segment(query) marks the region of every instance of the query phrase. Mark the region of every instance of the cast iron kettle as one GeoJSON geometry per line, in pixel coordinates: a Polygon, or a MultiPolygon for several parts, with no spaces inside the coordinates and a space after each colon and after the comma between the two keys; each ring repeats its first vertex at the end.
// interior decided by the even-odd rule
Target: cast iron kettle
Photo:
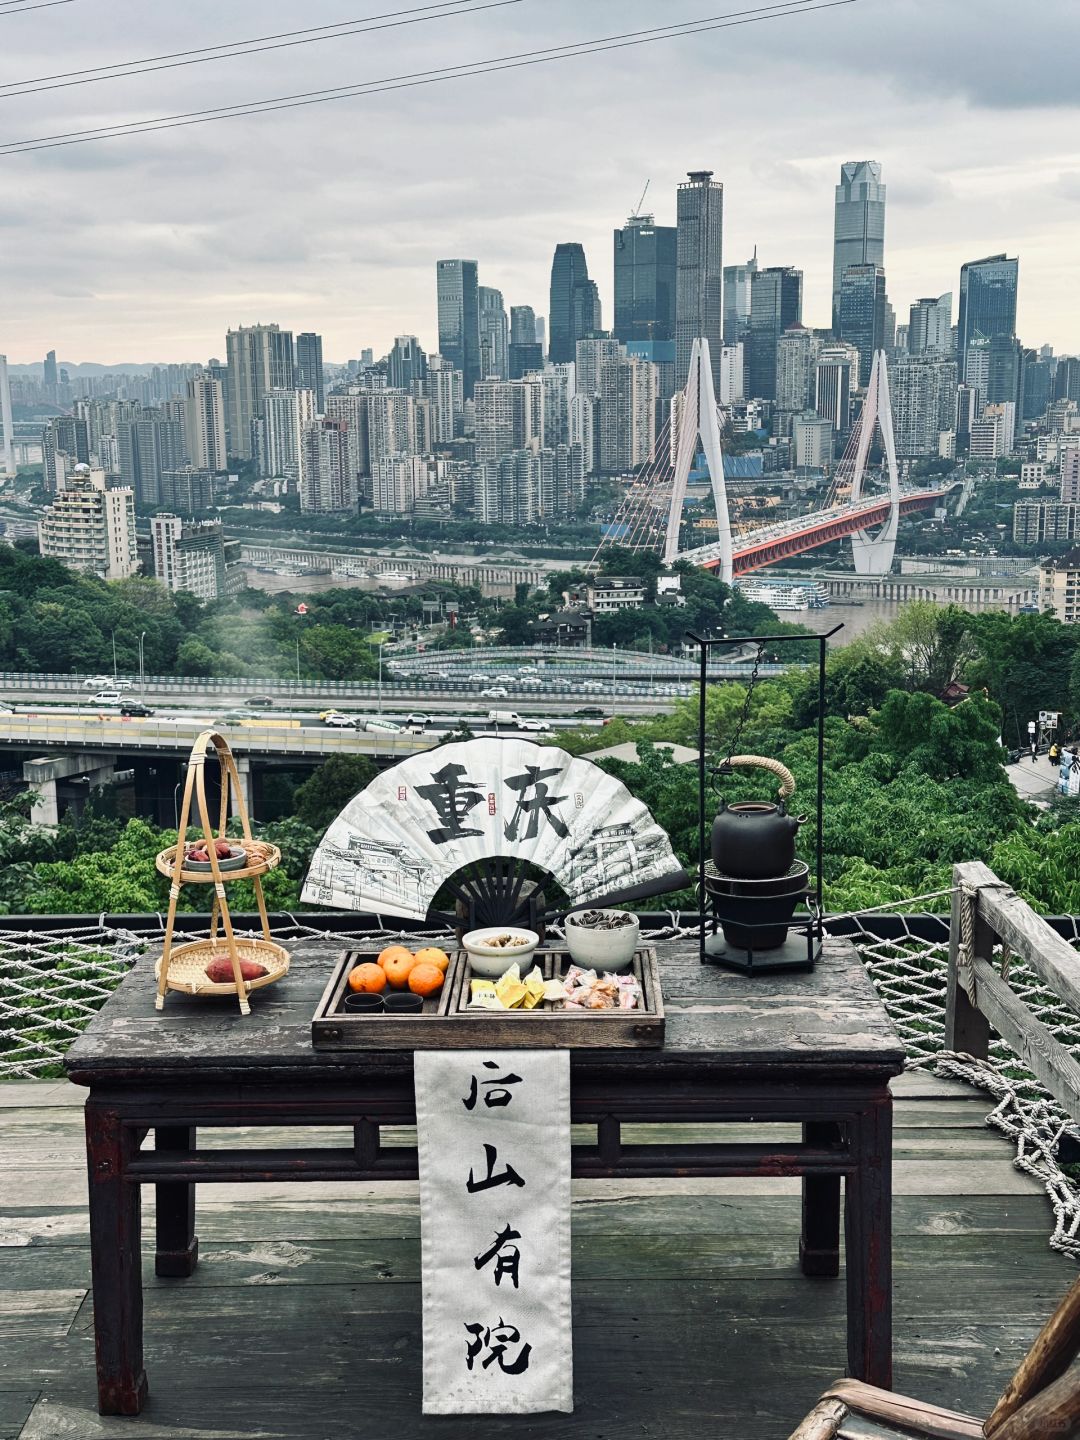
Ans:
{"type": "Polygon", "coordinates": [[[781,779],[779,803],[744,802],[728,805],[722,801],[712,829],[711,846],[713,862],[721,874],[740,879],[766,879],[785,875],[794,862],[796,839],[800,827],[807,819],[806,815],[795,817],[787,813],[786,802],[795,789],[794,776],[781,762],[761,756],[733,756],[725,763],[733,767],[761,767],[769,770],[781,779]]]}

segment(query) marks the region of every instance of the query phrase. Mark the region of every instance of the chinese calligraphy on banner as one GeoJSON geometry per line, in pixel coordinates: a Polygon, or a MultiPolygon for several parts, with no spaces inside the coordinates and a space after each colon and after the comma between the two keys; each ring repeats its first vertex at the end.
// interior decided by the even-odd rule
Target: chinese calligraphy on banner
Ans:
{"type": "Polygon", "coordinates": [[[573,1410],[571,1289],[569,1051],[499,1051],[489,1052],[418,1052],[414,1055],[421,1201],[424,1364],[424,1414],[521,1414],[573,1410]]]}
{"type": "Polygon", "coordinates": [[[593,764],[558,749],[515,738],[454,743],[410,758],[383,773],[347,805],[327,831],[313,858],[303,893],[305,901],[373,913],[423,919],[442,883],[469,863],[498,856],[514,856],[551,874],[575,905],[662,893],[690,884],[666,836],[646,807],[619,782],[593,764]]]}

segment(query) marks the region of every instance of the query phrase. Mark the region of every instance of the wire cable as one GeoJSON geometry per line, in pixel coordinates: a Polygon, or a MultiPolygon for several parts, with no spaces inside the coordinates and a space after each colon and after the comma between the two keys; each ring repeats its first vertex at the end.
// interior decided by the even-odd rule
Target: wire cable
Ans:
{"type": "Polygon", "coordinates": [[[37,3],[22,4],[17,7],[9,8],[0,8],[0,18],[46,8],[52,8],[58,5],[75,3],[75,0],[37,0],[37,3]]]}
{"type": "Polygon", "coordinates": [[[442,3],[424,5],[343,22],[182,51],[17,81],[0,83],[0,98],[10,98],[217,61],[263,52],[290,48],[472,13],[484,10],[520,4],[525,0],[442,0],[442,3]]]}
{"type": "Polygon", "coordinates": [[[310,106],[464,78],[524,68],[616,50],[638,47],[656,42],[856,4],[861,0],[823,0],[817,4],[804,0],[790,0],[786,6],[772,5],[646,30],[512,55],[344,86],[141,121],[127,122],[0,144],[0,157],[154,132],[310,106]]]}

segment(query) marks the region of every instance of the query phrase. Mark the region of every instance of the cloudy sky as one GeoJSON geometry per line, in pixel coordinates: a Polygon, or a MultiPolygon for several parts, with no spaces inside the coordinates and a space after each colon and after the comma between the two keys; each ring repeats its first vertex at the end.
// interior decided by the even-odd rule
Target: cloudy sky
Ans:
{"type": "MultiPolygon", "coordinates": [[[[837,8],[572,60],[291,111],[0,159],[0,347],[15,364],[37,360],[50,348],[70,362],[195,361],[223,353],[226,328],[260,321],[322,332],[328,360],[386,351],[396,333],[413,333],[435,348],[434,263],[440,256],[478,258],[483,282],[546,314],[549,261],[556,241],[582,240],[611,318],[611,236],[652,180],[646,208],[673,224],[675,187],[688,169],[711,168],[725,184],[724,263],[745,259],[756,243],[762,264],[793,264],[805,270],[806,323],[828,323],[833,187],[844,159],[880,159],[888,187],[886,258],[890,297],[901,319],[914,298],[957,288],[960,262],[999,251],[1020,255],[1019,333],[1026,344],[1080,352],[1080,92],[1076,80],[1080,19],[1078,0],[860,0],[837,8]]],[[[0,143],[383,78],[746,9],[761,0],[519,0],[496,9],[312,45],[0,101],[0,143]]],[[[109,63],[403,10],[411,0],[78,0],[8,16],[0,5],[0,86],[109,63]]]]}

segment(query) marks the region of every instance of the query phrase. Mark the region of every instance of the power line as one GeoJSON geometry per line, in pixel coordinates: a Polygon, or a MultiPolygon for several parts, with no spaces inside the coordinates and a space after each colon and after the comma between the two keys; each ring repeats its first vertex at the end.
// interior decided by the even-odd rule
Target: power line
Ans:
{"type": "Polygon", "coordinates": [[[37,3],[21,4],[16,7],[8,8],[0,8],[0,19],[8,16],[46,8],[52,8],[58,5],[75,3],[75,0],[37,0],[37,3]]]}
{"type": "Polygon", "coordinates": [[[856,4],[861,0],[824,0],[818,4],[807,0],[787,0],[783,3],[646,30],[486,60],[328,89],[151,119],[57,134],[20,141],[0,143],[0,157],[166,130],[343,100],[533,66],[709,32],[856,4]]]}
{"type": "Polygon", "coordinates": [[[487,0],[486,4],[474,0],[443,0],[437,3],[373,15],[363,20],[352,20],[181,51],[17,81],[0,83],[0,99],[9,98],[158,71],[197,65],[244,55],[289,48],[386,29],[409,25],[523,3],[523,0],[487,0]]]}

